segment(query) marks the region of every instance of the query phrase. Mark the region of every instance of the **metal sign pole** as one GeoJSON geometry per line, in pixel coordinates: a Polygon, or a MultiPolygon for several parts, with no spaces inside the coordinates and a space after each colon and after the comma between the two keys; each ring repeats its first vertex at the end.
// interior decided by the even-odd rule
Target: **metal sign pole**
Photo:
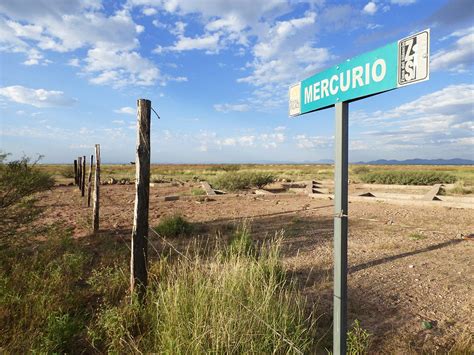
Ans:
{"type": "Polygon", "coordinates": [[[335,104],[335,117],[336,121],[335,128],[335,189],[334,244],[334,282],[333,311],[333,353],[336,355],[346,354],[347,322],[347,246],[348,224],[348,102],[340,102],[335,104]]]}

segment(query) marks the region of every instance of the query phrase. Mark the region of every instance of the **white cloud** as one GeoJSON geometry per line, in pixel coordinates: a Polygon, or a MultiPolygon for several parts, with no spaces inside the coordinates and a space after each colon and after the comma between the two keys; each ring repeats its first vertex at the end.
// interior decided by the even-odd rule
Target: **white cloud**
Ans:
{"type": "Polygon", "coordinates": [[[328,49],[314,47],[312,45],[316,20],[316,14],[308,11],[303,17],[279,22],[267,29],[253,49],[254,60],[246,66],[252,71],[249,75],[238,79],[239,83],[248,83],[256,88],[248,102],[260,109],[270,108],[280,106],[286,102],[287,89],[290,84],[321,69],[327,62],[333,58],[328,49]]]}
{"type": "Polygon", "coordinates": [[[372,1],[370,1],[364,6],[363,11],[365,13],[369,15],[374,15],[377,11],[378,9],[376,3],[372,1]]]}
{"type": "MultiPolygon", "coordinates": [[[[163,84],[167,79],[151,61],[142,57],[138,50],[139,44],[137,36],[145,30],[144,26],[135,23],[126,6],[109,15],[104,12],[100,1],[92,0],[85,1],[75,0],[60,0],[52,2],[38,1],[25,3],[25,1],[8,2],[0,4],[0,12],[9,19],[0,18],[0,51],[23,53],[27,55],[24,65],[48,64],[49,62],[44,56],[47,50],[61,53],[74,51],[78,49],[87,49],[87,57],[83,62],[86,66],[82,68],[85,73],[91,73],[90,82],[97,84],[104,84],[116,87],[127,85],[151,85],[159,81],[163,84]],[[26,5],[29,11],[24,11],[26,5]]],[[[79,58],[73,58],[68,65],[79,66],[81,62],[79,58]]]]}
{"type": "Polygon", "coordinates": [[[231,104],[226,103],[222,104],[216,104],[214,105],[214,109],[219,112],[227,113],[233,111],[240,112],[244,112],[249,110],[250,109],[249,105],[245,104],[231,104]]]}
{"type": "Polygon", "coordinates": [[[5,87],[0,88],[0,95],[5,97],[13,102],[30,105],[40,108],[45,107],[68,107],[73,105],[77,100],[68,97],[61,91],[50,91],[43,89],[33,89],[18,85],[5,87]]]}
{"type": "Polygon", "coordinates": [[[138,52],[132,51],[114,51],[101,46],[88,51],[85,61],[87,64],[85,70],[90,73],[98,75],[90,79],[91,83],[98,84],[108,84],[118,88],[129,84],[143,85],[147,86],[152,85],[160,78],[160,73],[157,67],[149,60],[142,57],[138,52]]]}
{"type": "Polygon", "coordinates": [[[69,66],[78,67],[80,67],[80,60],[77,58],[73,58],[69,60],[68,63],[69,66]]]}
{"type": "Polygon", "coordinates": [[[434,54],[431,59],[431,69],[435,71],[438,70],[446,70],[454,72],[465,72],[470,65],[472,67],[474,55],[474,27],[463,30],[454,32],[444,39],[453,37],[458,38],[451,48],[441,50],[434,54]]]}
{"type": "Polygon", "coordinates": [[[333,146],[334,138],[332,135],[331,137],[325,136],[308,136],[304,134],[295,135],[294,139],[297,143],[297,147],[303,149],[318,149],[329,148],[333,146]]]}
{"type": "MultiPolygon", "coordinates": [[[[165,49],[168,50],[181,52],[179,51],[200,50],[206,50],[206,53],[211,54],[217,53],[219,50],[219,41],[220,37],[218,33],[206,35],[199,37],[187,37],[183,35],[178,36],[178,40],[172,46],[164,48],[165,49]]],[[[161,51],[163,48],[158,47],[161,51]]],[[[154,51],[159,52],[159,49],[154,51]]]]}
{"type": "MultiPolygon", "coordinates": [[[[230,146],[251,147],[258,146],[265,149],[277,148],[280,144],[286,141],[286,136],[280,132],[275,133],[266,133],[246,135],[231,137],[221,138],[223,139],[217,138],[211,143],[215,143],[219,147],[226,146],[230,146]]],[[[207,141],[207,145],[211,144],[207,141]]]]}
{"type": "Polygon", "coordinates": [[[143,14],[147,16],[152,16],[157,14],[159,12],[154,8],[144,8],[142,11],[143,14]]]}
{"type": "Polygon", "coordinates": [[[409,5],[413,4],[418,0],[392,0],[390,1],[393,5],[394,4],[405,6],[403,5],[409,5]]]}
{"type": "Polygon", "coordinates": [[[135,109],[131,107],[122,107],[122,108],[114,110],[115,113],[123,114],[134,115],[136,114],[136,109],[135,109]]]}
{"type": "Polygon", "coordinates": [[[472,118],[474,114],[474,84],[451,85],[385,112],[380,111],[369,113],[358,111],[351,116],[352,121],[364,132],[356,136],[355,140],[371,143],[366,147],[359,143],[358,150],[372,151],[378,155],[389,153],[393,154],[411,156],[417,151],[436,157],[440,155],[439,148],[442,146],[444,156],[462,156],[466,154],[465,145],[472,140],[474,133],[474,124],[472,118]]]}

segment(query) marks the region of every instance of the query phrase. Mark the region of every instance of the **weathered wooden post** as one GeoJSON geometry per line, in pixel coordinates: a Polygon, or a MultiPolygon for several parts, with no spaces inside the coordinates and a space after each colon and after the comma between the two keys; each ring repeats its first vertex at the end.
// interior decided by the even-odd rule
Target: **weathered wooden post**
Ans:
{"type": "Polygon", "coordinates": [[[77,186],[78,182],[78,172],[77,161],[75,158],[74,163],[74,182],[77,186]]]}
{"type": "Polygon", "coordinates": [[[135,164],[136,168],[136,192],[133,225],[131,243],[131,274],[130,278],[131,290],[131,294],[137,293],[139,300],[142,301],[145,294],[147,283],[147,259],[148,237],[149,188],[150,176],[150,131],[151,101],[144,99],[137,100],[137,135],[136,158],[135,164]]]}
{"type": "Polygon", "coordinates": [[[78,160],[78,177],[77,184],[80,191],[81,189],[81,185],[82,169],[82,157],[78,157],[77,162],[78,160]]]}
{"type": "Polygon", "coordinates": [[[96,232],[99,230],[99,205],[100,207],[99,200],[100,178],[100,145],[96,143],[95,148],[96,164],[95,168],[94,181],[94,191],[93,212],[93,216],[92,221],[93,227],[93,231],[96,232]]]}
{"type": "Polygon", "coordinates": [[[87,206],[90,207],[91,197],[91,192],[92,178],[93,160],[94,155],[91,155],[90,158],[90,167],[88,176],[87,195],[87,206]]]}
{"type": "Polygon", "coordinates": [[[86,167],[86,156],[83,156],[82,163],[82,169],[81,186],[81,196],[84,197],[85,195],[85,185],[86,167]]]}

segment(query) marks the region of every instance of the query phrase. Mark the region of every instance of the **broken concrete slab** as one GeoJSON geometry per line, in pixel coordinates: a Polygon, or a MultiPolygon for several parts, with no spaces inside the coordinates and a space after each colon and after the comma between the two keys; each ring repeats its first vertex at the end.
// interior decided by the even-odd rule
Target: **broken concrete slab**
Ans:
{"type": "Polygon", "coordinates": [[[442,186],[442,184],[435,184],[430,191],[429,191],[423,196],[423,200],[430,201],[437,200],[439,201],[440,199],[435,196],[439,193],[439,192],[442,186]]]}
{"type": "Polygon", "coordinates": [[[205,191],[207,195],[216,195],[216,192],[214,190],[207,181],[202,181],[201,184],[202,187],[205,191]]]}

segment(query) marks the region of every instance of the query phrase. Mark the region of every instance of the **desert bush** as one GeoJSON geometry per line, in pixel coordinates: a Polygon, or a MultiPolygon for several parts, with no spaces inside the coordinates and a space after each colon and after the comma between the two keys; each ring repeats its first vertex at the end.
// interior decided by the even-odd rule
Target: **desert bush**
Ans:
{"type": "Polygon", "coordinates": [[[206,170],[213,171],[217,171],[234,172],[240,170],[240,165],[236,164],[218,164],[216,165],[212,165],[206,170]]]}
{"type": "Polygon", "coordinates": [[[360,177],[363,182],[368,183],[390,184],[411,185],[430,185],[442,183],[453,183],[456,181],[456,177],[448,173],[433,171],[378,171],[365,174],[360,177]]]}
{"type": "Polygon", "coordinates": [[[74,167],[70,165],[67,165],[60,170],[60,174],[65,178],[74,178],[75,176],[74,171],[74,167]]]}
{"type": "Polygon", "coordinates": [[[472,186],[466,186],[464,182],[465,181],[460,180],[462,181],[457,181],[454,186],[446,191],[447,192],[451,194],[459,195],[472,194],[474,189],[473,188],[472,186]]]}
{"type": "Polygon", "coordinates": [[[272,173],[266,172],[243,171],[241,172],[229,172],[221,175],[216,178],[213,182],[213,186],[217,188],[229,191],[233,191],[242,190],[250,188],[261,188],[266,185],[275,181],[275,177],[272,173]]]}
{"type": "Polygon", "coordinates": [[[0,239],[12,236],[21,228],[35,219],[40,214],[41,210],[35,203],[34,194],[50,189],[54,184],[54,180],[50,175],[41,171],[35,166],[41,157],[32,162],[30,158],[24,157],[21,159],[5,163],[7,154],[2,153],[0,159],[0,239]]]}
{"type": "Polygon", "coordinates": [[[352,173],[360,175],[361,174],[366,174],[370,172],[370,169],[366,166],[356,166],[351,169],[352,173]]]}
{"type": "Polygon", "coordinates": [[[189,222],[183,217],[179,215],[175,215],[173,216],[168,216],[163,218],[160,222],[154,229],[157,233],[165,237],[172,237],[185,236],[190,235],[193,231],[193,225],[189,222]]]}

